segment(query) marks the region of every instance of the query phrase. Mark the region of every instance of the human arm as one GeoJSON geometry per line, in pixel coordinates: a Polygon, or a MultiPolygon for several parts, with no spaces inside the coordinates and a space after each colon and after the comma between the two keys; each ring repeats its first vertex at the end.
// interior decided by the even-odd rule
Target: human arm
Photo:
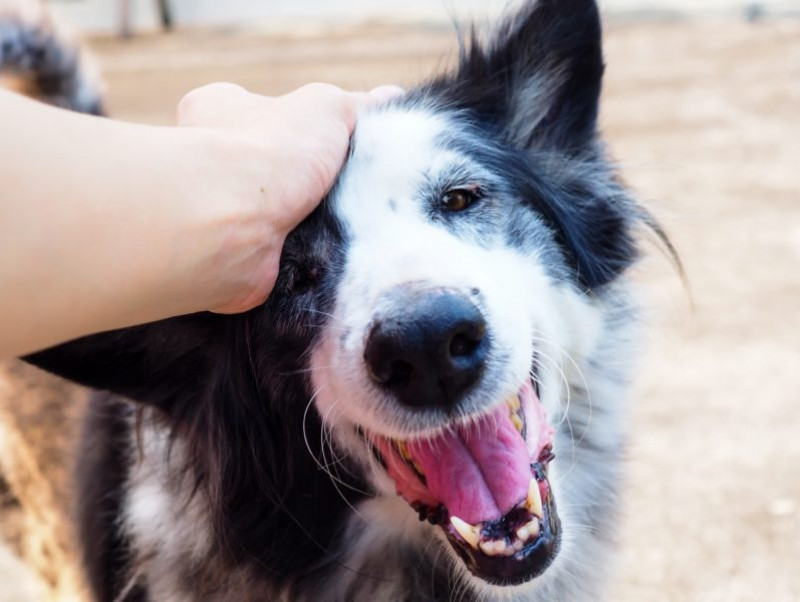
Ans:
{"type": "Polygon", "coordinates": [[[84,116],[48,107],[0,90],[0,355],[19,355],[86,334],[198,311],[241,312],[262,302],[275,283],[282,244],[287,234],[314,208],[330,186],[343,162],[358,110],[364,103],[385,98],[393,91],[384,89],[367,96],[316,83],[279,98],[258,97],[230,84],[217,84],[190,92],[179,105],[179,127],[149,127],[84,116]]]}

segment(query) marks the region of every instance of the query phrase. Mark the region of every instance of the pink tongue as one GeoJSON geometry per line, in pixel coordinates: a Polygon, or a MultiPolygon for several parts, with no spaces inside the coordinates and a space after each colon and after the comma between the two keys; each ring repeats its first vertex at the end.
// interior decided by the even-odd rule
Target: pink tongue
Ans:
{"type": "Polygon", "coordinates": [[[408,450],[425,475],[430,494],[445,505],[451,516],[456,516],[472,524],[499,519],[526,497],[532,476],[529,454],[523,439],[510,420],[508,408],[504,404],[478,423],[456,429],[433,439],[408,443],[408,450]]]}

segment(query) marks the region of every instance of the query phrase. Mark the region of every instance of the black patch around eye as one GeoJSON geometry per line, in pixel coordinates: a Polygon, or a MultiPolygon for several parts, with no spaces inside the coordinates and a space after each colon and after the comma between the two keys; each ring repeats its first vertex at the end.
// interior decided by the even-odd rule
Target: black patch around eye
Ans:
{"type": "Polygon", "coordinates": [[[449,212],[458,212],[466,210],[476,202],[480,198],[481,190],[478,186],[474,187],[456,188],[448,191],[441,196],[441,204],[443,209],[449,212]]]}
{"type": "Polygon", "coordinates": [[[319,282],[321,274],[321,268],[317,265],[305,265],[301,266],[294,266],[287,275],[285,286],[285,292],[290,295],[301,295],[313,290],[319,282]]]}

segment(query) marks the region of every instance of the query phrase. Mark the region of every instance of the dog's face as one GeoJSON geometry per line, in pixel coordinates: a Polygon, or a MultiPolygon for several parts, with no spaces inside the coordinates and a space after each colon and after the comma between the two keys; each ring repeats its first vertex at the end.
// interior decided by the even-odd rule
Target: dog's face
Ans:
{"type": "Polygon", "coordinates": [[[74,379],[161,407],[177,434],[187,439],[194,451],[190,458],[207,477],[217,530],[237,547],[283,576],[302,573],[330,549],[347,547],[340,537],[353,505],[367,497],[404,500],[423,522],[405,535],[408,545],[443,550],[476,588],[508,588],[536,582],[581,528],[556,509],[582,504],[564,483],[559,433],[568,420],[570,375],[591,360],[604,326],[603,294],[636,258],[630,231],[641,215],[620,187],[597,142],[596,117],[603,68],[597,8],[590,0],[541,0],[500,28],[489,42],[464,49],[458,70],[360,117],[345,168],[324,204],[287,238],[278,282],[266,305],[243,316],[197,316],[96,338],[31,357],[32,361],[74,379]]]}

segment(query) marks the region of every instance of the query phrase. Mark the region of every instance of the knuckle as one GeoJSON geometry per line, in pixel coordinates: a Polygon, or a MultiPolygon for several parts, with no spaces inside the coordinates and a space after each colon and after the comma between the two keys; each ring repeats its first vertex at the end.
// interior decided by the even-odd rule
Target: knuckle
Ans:
{"type": "Polygon", "coordinates": [[[177,111],[179,122],[186,122],[193,121],[198,111],[198,104],[202,102],[201,93],[200,89],[194,89],[183,96],[178,104],[177,111]]]}
{"type": "Polygon", "coordinates": [[[216,82],[193,89],[184,95],[179,102],[177,110],[178,116],[180,122],[194,122],[202,113],[206,107],[219,101],[224,98],[229,98],[234,95],[240,95],[247,92],[244,88],[236,84],[225,82],[216,82]]]}

